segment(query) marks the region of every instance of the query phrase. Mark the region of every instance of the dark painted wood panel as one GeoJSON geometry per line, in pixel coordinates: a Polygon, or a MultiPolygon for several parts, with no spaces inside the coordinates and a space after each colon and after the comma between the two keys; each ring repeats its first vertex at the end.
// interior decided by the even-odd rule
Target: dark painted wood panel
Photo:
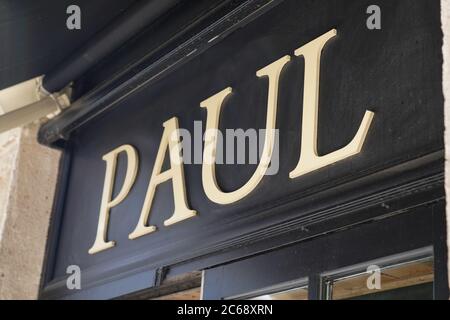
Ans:
{"type": "MultiPolygon", "coordinates": [[[[252,292],[263,291],[259,294],[265,294],[263,290],[282,284],[297,283],[308,284],[308,291],[315,291],[318,284],[310,280],[316,275],[321,275],[323,279],[335,273],[341,274],[343,270],[353,270],[346,275],[364,272],[369,265],[374,264],[383,267],[402,262],[413,260],[424,255],[433,255],[433,245],[440,243],[433,240],[434,214],[444,218],[445,214],[440,205],[437,210],[434,206],[423,206],[398,216],[385,219],[368,224],[363,224],[348,230],[337,232],[295,245],[210,269],[205,271],[203,299],[223,299],[237,297],[243,297],[252,292]]],[[[448,288],[443,290],[435,290],[435,297],[439,299],[446,299],[448,295],[448,288]]],[[[434,261],[442,259],[446,256],[444,250],[437,250],[434,254],[434,261]]],[[[436,275],[436,282],[439,283],[441,279],[436,275]]],[[[322,294],[314,299],[323,299],[322,294]]]]}
{"type": "MultiPolygon", "coordinates": [[[[85,272],[88,286],[95,287],[95,282],[146,268],[150,270],[194,259],[231,247],[244,245],[255,235],[262,237],[296,230],[316,219],[327,219],[335,215],[356,214],[360,210],[383,205],[385,201],[428,190],[442,185],[442,169],[443,127],[441,77],[441,37],[438,1],[420,0],[379,1],[383,14],[383,29],[370,32],[366,27],[366,9],[371,1],[351,0],[344,2],[336,0],[304,1],[285,0],[233,32],[210,48],[181,65],[177,70],[141,87],[72,133],[69,142],[72,158],[67,173],[67,192],[61,195],[64,208],[54,214],[61,217],[52,240],[55,244],[47,280],[59,288],[59,294],[67,294],[63,287],[67,265],[78,264],[85,272]],[[302,58],[294,58],[281,75],[277,126],[280,130],[280,169],[277,175],[265,177],[256,190],[243,200],[226,207],[211,203],[204,193],[201,182],[201,165],[185,165],[188,199],[190,206],[199,212],[199,216],[166,228],[161,223],[172,214],[173,207],[170,182],[159,186],[154,200],[150,223],[158,226],[159,231],[132,241],[127,238],[137,223],[162,132],[162,123],[176,115],[181,127],[193,132],[193,121],[198,120],[205,124],[206,114],[199,106],[200,101],[231,85],[235,91],[223,111],[220,128],[260,128],[264,126],[268,81],[255,77],[256,71],[333,28],[338,29],[338,37],[328,44],[322,56],[318,150],[322,154],[344,146],[354,136],[366,109],[375,111],[375,119],[362,152],[356,156],[297,179],[289,179],[288,174],[295,166],[299,158],[304,65],[302,58]],[[116,241],[116,247],[92,256],[87,253],[95,238],[105,167],[101,156],[122,144],[132,144],[139,150],[140,166],[136,182],[127,200],[112,210],[108,238],[116,241]],[[260,232],[282,224],[268,233],[260,232]]],[[[218,165],[217,170],[218,181],[224,190],[234,190],[246,182],[256,167],[252,165],[218,165]]],[[[121,159],[118,166],[117,186],[121,185],[125,172],[125,160],[121,159]]],[[[130,90],[152,77],[143,72],[141,78],[130,83],[130,90]]],[[[424,202],[442,197],[441,193],[427,194],[424,202]]]]}

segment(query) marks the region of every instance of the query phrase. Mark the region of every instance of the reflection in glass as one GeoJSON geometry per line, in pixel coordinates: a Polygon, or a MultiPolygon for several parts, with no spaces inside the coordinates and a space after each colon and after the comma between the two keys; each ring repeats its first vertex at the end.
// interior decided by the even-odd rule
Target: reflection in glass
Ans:
{"type": "Polygon", "coordinates": [[[428,258],[386,267],[381,269],[380,278],[380,288],[369,288],[368,283],[368,278],[372,275],[367,273],[361,273],[338,279],[328,281],[327,285],[328,293],[328,298],[334,300],[424,300],[433,299],[434,262],[432,258],[428,258]]]}
{"type": "Polygon", "coordinates": [[[274,293],[262,295],[255,297],[254,297],[249,300],[308,300],[308,290],[307,286],[302,286],[304,287],[301,287],[274,293]]]}

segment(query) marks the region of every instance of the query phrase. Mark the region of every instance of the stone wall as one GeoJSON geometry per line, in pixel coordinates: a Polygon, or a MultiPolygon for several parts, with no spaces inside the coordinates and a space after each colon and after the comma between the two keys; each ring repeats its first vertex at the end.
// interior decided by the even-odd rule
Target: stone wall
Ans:
{"type": "Polygon", "coordinates": [[[20,129],[16,129],[0,134],[0,240],[1,242],[6,216],[6,212],[11,184],[12,184],[14,168],[17,162],[17,157],[19,145],[20,129]]]}
{"type": "Polygon", "coordinates": [[[32,125],[25,128],[15,130],[2,134],[0,138],[0,299],[36,299],[38,294],[48,229],[59,164],[59,152],[39,145],[36,140],[37,125],[32,125]]]}
{"type": "MultiPolygon", "coordinates": [[[[443,73],[443,86],[445,101],[444,107],[445,121],[445,154],[446,159],[445,172],[446,170],[445,180],[447,207],[446,211],[447,217],[447,225],[450,225],[450,199],[449,201],[450,193],[450,0],[441,0],[441,14],[442,28],[444,36],[443,53],[444,58],[443,73]]],[[[447,238],[448,248],[450,248],[450,228],[447,228],[447,238]]],[[[448,255],[449,284],[450,286],[450,252],[448,255]]]]}

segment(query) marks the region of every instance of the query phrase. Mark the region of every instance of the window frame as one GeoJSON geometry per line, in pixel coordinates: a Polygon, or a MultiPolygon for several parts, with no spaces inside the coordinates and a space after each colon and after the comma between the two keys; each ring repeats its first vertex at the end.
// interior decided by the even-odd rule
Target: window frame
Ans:
{"type": "Polygon", "coordinates": [[[445,207],[443,201],[431,204],[423,205],[391,215],[331,232],[303,241],[207,269],[204,274],[204,299],[241,299],[258,292],[268,292],[274,288],[289,288],[282,284],[299,282],[303,279],[308,279],[308,300],[325,300],[327,291],[327,279],[364,270],[371,264],[376,264],[382,267],[432,256],[434,265],[433,300],[447,300],[449,291],[446,269],[447,253],[442,237],[445,229],[445,207]],[[252,279],[245,279],[246,275],[252,279]]]}

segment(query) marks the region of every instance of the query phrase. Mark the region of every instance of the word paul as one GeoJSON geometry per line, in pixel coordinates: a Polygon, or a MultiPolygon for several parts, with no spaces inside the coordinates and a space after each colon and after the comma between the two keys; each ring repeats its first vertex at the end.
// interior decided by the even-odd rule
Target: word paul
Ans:
{"type": "MultiPolygon", "coordinates": [[[[202,180],[203,188],[209,200],[221,205],[234,203],[244,198],[253,191],[264,177],[270,165],[275,147],[276,133],[275,127],[277,111],[280,74],[291,59],[291,56],[284,56],[256,72],[256,77],[268,79],[268,93],[264,142],[259,162],[255,171],[249,180],[238,189],[230,192],[224,192],[219,186],[216,179],[215,167],[217,156],[218,131],[220,116],[226,97],[232,93],[232,88],[228,87],[200,103],[200,107],[207,109],[202,168],[202,180]]],[[[296,167],[290,172],[289,177],[294,179],[318,169],[358,154],[361,150],[374,116],[374,112],[366,111],[359,128],[354,137],[345,147],[325,155],[318,155],[317,150],[318,106],[321,54],[326,43],[337,35],[337,31],[333,29],[296,50],[294,54],[298,57],[303,57],[305,65],[300,157],[296,167]]],[[[172,185],[174,205],[174,211],[170,218],[163,222],[166,227],[196,216],[197,212],[189,208],[186,197],[187,192],[184,180],[183,162],[181,158],[182,150],[178,118],[174,117],[163,123],[164,129],[138,223],[135,228],[129,235],[130,240],[155,232],[157,227],[148,224],[149,217],[156,189],[160,184],[170,181],[172,185]],[[169,150],[170,168],[165,171],[161,171],[167,149],[169,150]]],[[[107,166],[95,242],[89,250],[91,255],[116,246],[115,242],[107,239],[110,210],[125,199],[133,186],[138,170],[138,152],[132,145],[123,145],[102,156],[107,166]],[[118,194],[112,199],[118,155],[122,153],[126,155],[128,164],[124,181],[118,194]]]]}

